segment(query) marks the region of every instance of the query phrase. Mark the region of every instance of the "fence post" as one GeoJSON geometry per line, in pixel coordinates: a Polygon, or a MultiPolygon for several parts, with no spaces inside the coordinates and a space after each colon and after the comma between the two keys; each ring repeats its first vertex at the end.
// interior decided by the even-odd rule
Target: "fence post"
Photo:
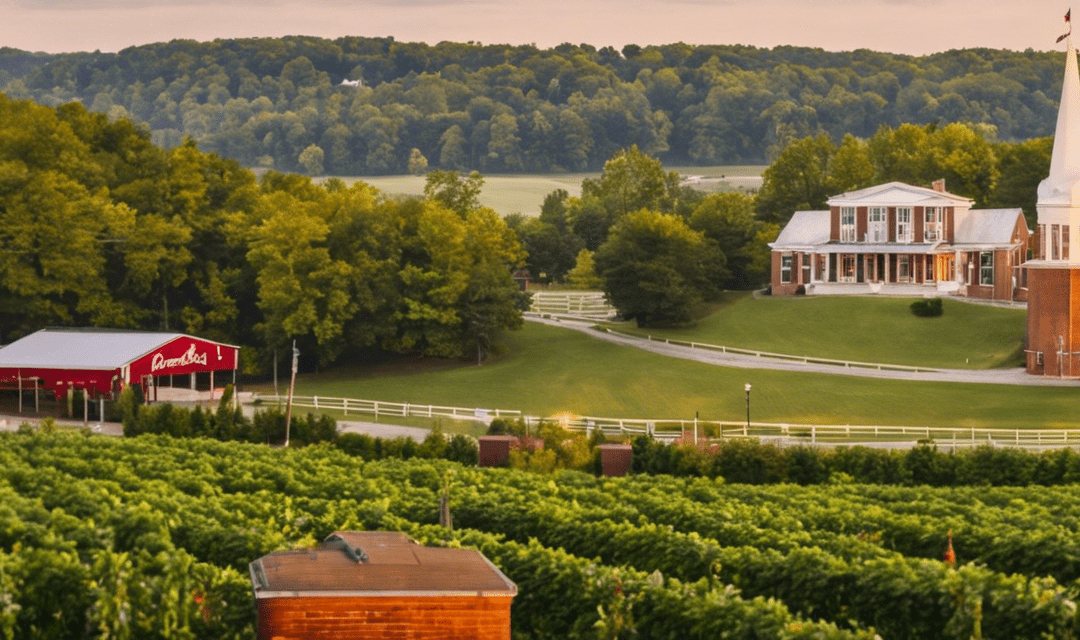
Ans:
{"type": "Polygon", "coordinates": [[[317,411],[319,409],[318,400],[318,396],[313,396],[314,407],[317,411]]]}
{"type": "Polygon", "coordinates": [[[812,443],[816,443],[816,425],[811,425],[811,441],[812,443]]]}
{"type": "Polygon", "coordinates": [[[378,422],[379,412],[379,403],[378,401],[374,401],[374,416],[375,422],[378,422]]]}
{"type": "Polygon", "coordinates": [[[348,414],[348,405],[349,399],[344,397],[343,401],[344,415],[347,416],[348,414]]]}

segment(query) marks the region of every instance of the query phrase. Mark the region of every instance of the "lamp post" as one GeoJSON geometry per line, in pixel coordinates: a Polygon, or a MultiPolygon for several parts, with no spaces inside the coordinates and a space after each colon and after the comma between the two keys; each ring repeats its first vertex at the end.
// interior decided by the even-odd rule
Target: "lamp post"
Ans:
{"type": "Polygon", "coordinates": [[[748,435],[748,431],[750,427],[750,394],[752,386],[749,382],[745,384],[746,402],[746,427],[747,431],[746,435],[748,435]]]}

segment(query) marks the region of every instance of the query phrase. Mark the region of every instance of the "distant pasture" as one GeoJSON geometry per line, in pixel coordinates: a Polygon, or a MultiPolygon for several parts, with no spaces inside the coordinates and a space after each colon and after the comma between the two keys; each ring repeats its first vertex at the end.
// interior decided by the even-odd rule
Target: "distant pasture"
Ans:
{"type": "MultiPolygon", "coordinates": [[[[558,189],[564,189],[573,196],[580,196],[582,180],[599,176],[598,172],[582,173],[485,175],[483,189],[479,198],[481,205],[490,207],[501,215],[519,213],[529,216],[537,216],[544,199],[549,193],[558,189]]],[[[733,166],[722,166],[702,167],[666,167],[667,170],[677,171],[684,179],[684,184],[705,192],[757,190],[761,184],[761,175],[766,167],[761,165],[733,166]]],[[[348,184],[361,181],[371,185],[387,194],[413,196],[422,195],[425,181],[423,176],[398,175],[394,176],[368,176],[338,177],[348,184]]]]}

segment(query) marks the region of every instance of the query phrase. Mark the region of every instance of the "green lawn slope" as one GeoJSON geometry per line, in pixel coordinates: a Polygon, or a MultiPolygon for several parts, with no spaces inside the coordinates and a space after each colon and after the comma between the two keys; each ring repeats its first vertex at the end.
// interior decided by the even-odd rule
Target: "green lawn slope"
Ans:
{"type": "Polygon", "coordinates": [[[987,428],[1078,427],[1080,396],[1073,388],[906,382],[831,375],[733,369],[662,356],[597,340],[579,332],[528,322],[523,330],[507,335],[501,355],[483,365],[416,361],[360,370],[341,369],[297,378],[297,394],[372,399],[398,402],[522,410],[533,415],[545,416],[566,410],[581,415],[630,418],[691,419],[698,410],[702,419],[745,420],[744,383],[752,383],[752,420],[797,423],[864,424],[987,428]]]}
{"type": "Polygon", "coordinates": [[[748,293],[727,293],[719,304],[711,305],[709,314],[688,328],[639,330],[632,322],[607,325],[622,331],[779,353],[847,360],[948,368],[969,368],[980,369],[1021,365],[1026,313],[1023,309],[993,307],[946,299],[943,304],[945,314],[936,318],[919,318],[910,313],[911,298],[783,296],[754,298],[748,293]]]}

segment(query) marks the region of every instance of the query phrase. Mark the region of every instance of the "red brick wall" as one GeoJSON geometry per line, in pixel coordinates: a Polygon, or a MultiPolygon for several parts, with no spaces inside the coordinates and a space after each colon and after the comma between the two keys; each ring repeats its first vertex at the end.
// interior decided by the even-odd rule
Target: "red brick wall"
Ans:
{"type": "Polygon", "coordinates": [[[1064,337],[1065,352],[1078,351],[1076,341],[1080,336],[1080,268],[1040,269],[1029,269],[1029,293],[1027,323],[1028,346],[1027,369],[1028,373],[1051,375],[1080,375],[1080,362],[1063,360],[1063,372],[1059,372],[1058,357],[1058,336],[1064,337]],[[1036,362],[1036,350],[1044,353],[1044,366],[1039,366],[1036,362]]]}
{"type": "Polygon", "coordinates": [[[912,234],[913,242],[920,243],[924,241],[925,213],[925,207],[912,207],[912,234]]]}
{"type": "Polygon", "coordinates": [[[856,207],[856,241],[863,241],[867,234],[868,230],[868,207],[856,207]]]}
{"type": "Polygon", "coordinates": [[[830,208],[830,240],[835,242],[840,240],[840,208],[835,206],[830,208]]]}
{"type": "Polygon", "coordinates": [[[794,295],[798,286],[796,273],[801,273],[801,269],[797,267],[794,254],[792,254],[792,283],[781,283],[781,258],[782,252],[772,251],[771,279],[770,277],[772,295],[794,295]]]}
{"type": "Polygon", "coordinates": [[[507,466],[509,463],[509,454],[511,443],[517,439],[513,436],[482,436],[478,439],[479,445],[478,467],[488,467],[507,466]]]}
{"type": "Polygon", "coordinates": [[[381,640],[510,640],[510,597],[393,597],[310,597],[258,599],[258,640],[351,640],[357,638],[377,638],[381,640]]]}
{"type": "Polygon", "coordinates": [[[602,475],[610,477],[618,477],[627,475],[632,470],[632,449],[631,445],[623,444],[606,444],[598,446],[601,452],[601,457],[602,475]]]}
{"type": "Polygon", "coordinates": [[[954,240],[954,207],[945,207],[943,215],[943,235],[945,239],[945,242],[952,243],[954,240]]]}

